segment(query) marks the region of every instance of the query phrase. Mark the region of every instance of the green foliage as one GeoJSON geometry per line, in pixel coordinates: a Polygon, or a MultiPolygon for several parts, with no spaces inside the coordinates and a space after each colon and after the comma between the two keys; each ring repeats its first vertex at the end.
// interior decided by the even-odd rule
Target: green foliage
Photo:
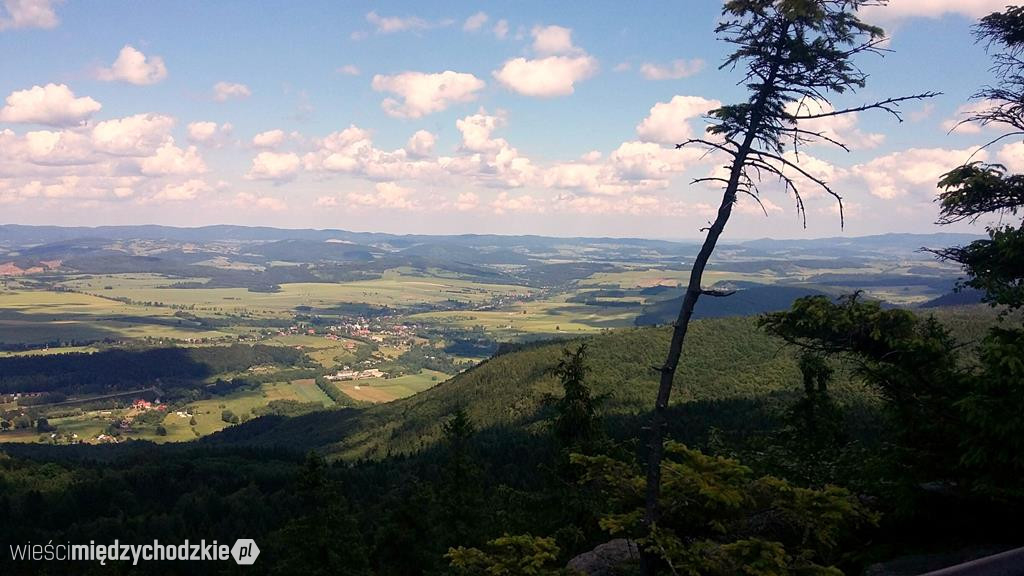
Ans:
{"type": "Polygon", "coordinates": [[[586,365],[587,351],[587,343],[580,343],[575,351],[564,349],[562,358],[552,371],[559,380],[564,392],[560,398],[549,397],[545,400],[554,408],[555,414],[553,426],[555,436],[561,445],[569,449],[588,452],[595,447],[595,443],[603,438],[603,431],[597,411],[606,396],[594,397],[585,381],[588,369],[586,365]]]}
{"type": "Polygon", "coordinates": [[[909,311],[896,309],[884,310],[878,302],[865,301],[855,294],[835,302],[824,296],[808,297],[796,301],[790,311],[769,314],[762,317],[758,324],[770,333],[817,354],[837,355],[855,360],[855,372],[878,389],[888,401],[900,424],[900,443],[919,470],[927,475],[951,470],[957,458],[948,448],[956,443],[956,431],[962,422],[950,406],[964,392],[957,345],[947,329],[932,317],[921,319],[909,311]]]}
{"type": "Polygon", "coordinates": [[[571,571],[558,567],[559,549],[553,538],[543,538],[530,535],[507,535],[488,541],[484,549],[459,547],[450,549],[445,557],[450,561],[452,567],[457,569],[456,573],[471,576],[571,576],[571,571]]]}
{"type": "Polygon", "coordinates": [[[315,377],[315,384],[338,406],[353,406],[357,404],[352,398],[340,390],[334,382],[329,381],[321,375],[315,377]]]}
{"type": "Polygon", "coordinates": [[[471,441],[477,429],[464,409],[460,408],[442,425],[445,439],[446,455],[443,471],[444,482],[439,497],[442,507],[442,521],[445,530],[454,542],[472,542],[480,539],[473,529],[480,517],[483,497],[482,471],[471,441]]]}
{"type": "MultiPolygon", "coordinates": [[[[988,227],[988,239],[975,241],[965,246],[953,247],[935,251],[940,257],[960,263],[971,277],[961,285],[984,291],[986,301],[994,305],[1002,305],[1012,310],[1024,306],[1024,228],[1006,225],[988,227]]],[[[966,220],[974,221],[986,214],[1015,215],[1024,205],[1024,175],[1007,175],[1005,167],[976,162],[958,167],[944,175],[937,185],[944,190],[939,197],[941,208],[940,223],[951,223],[966,220]]]]}
{"type": "Polygon", "coordinates": [[[291,574],[361,576],[370,574],[369,565],[355,518],[351,514],[341,489],[329,476],[326,462],[314,453],[310,453],[296,481],[296,490],[298,498],[299,514],[272,537],[271,552],[277,555],[272,573],[286,575],[291,574]]]}
{"type": "Polygon", "coordinates": [[[861,1],[835,3],[816,0],[731,0],[723,6],[723,19],[716,31],[726,42],[737,47],[720,67],[725,68],[743,65],[746,69],[746,85],[751,97],[746,103],[724,106],[710,113],[717,123],[708,129],[710,133],[723,135],[730,140],[743,140],[749,133],[767,152],[782,153],[787,137],[793,138],[797,120],[786,112],[786,105],[807,98],[818,100],[830,92],[841,93],[866,86],[866,76],[852,62],[853,57],[871,49],[864,47],[883,36],[882,29],[860,22],[855,12],[861,1]]]}
{"type": "Polygon", "coordinates": [[[1020,485],[1020,479],[1024,473],[1024,410],[1024,331],[1020,330],[994,328],[981,346],[981,369],[970,377],[970,385],[965,395],[955,405],[961,412],[966,425],[961,431],[962,465],[980,474],[980,481],[986,489],[1004,496],[1024,498],[1024,490],[1020,485]]]}
{"type": "Polygon", "coordinates": [[[831,485],[819,490],[797,487],[781,479],[768,476],[756,477],[750,469],[735,460],[707,455],[674,442],[667,442],[662,466],[662,516],[651,532],[645,534],[642,527],[644,478],[633,464],[605,456],[573,455],[573,462],[585,469],[582,482],[600,487],[611,511],[600,523],[608,532],[635,537],[640,545],[669,565],[675,573],[699,575],[710,574],[842,574],[830,566],[841,560],[847,549],[842,545],[858,527],[875,523],[877,519],[846,490],[831,485]]]}

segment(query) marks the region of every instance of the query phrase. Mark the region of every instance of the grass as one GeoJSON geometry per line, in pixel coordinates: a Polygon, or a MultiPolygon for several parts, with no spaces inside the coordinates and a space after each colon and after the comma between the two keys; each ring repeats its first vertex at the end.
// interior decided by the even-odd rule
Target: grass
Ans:
{"type": "Polygon", "coordinates": [[[338,383],[338,387],[346,394],[356,400],[376,403],[387,402],[410,396],[428,389],[449,378],[445,373],[429,370],[423,370],[417,374],[408,375],[389,379],[380,378],[338,383]]]}
{"type": "MultiPolygon", "coordinates": [[[[162,423],[167,431],[167,436],[157,436],[155,426],[138,425],[135,431],[123,434],[123,438],[145,439],[160,443],[192,440],[221,430],[230,425],[221,419],[222,410],[230,410],[241,418],[247,415],[252,416],[253,410],[267,405],[274,400],[291,400],[303,403],[318,403],[324,407],[334,406],[334,402],[316,385],[312,378],[288,382],[266,383],[255,389],[236,392],[228,395],[192,402],[182,409],[193,416],[196,422],[195,427],[190,424],[191,418],[179,416],[175,411],[168,411],[162,423]]],[[[49,419],[49,423],[57,428],[60,434],[77,434],[82,442],[91,442],[113,422],[119,420],[131,412],[128,408],[89,411],[77,416],[49,419]]],[[[0,442],[26,442],[49,441],[49,433],[42,434],[33,429],[23,429],[0,433],[0,442]]]]}
{"type": "Polygon", "coordinates": [[[469,329],[478,326],[484,327],[490,335],[500,340],[514,339],[521,336],[595,333],[607,328],[630,327],[641,309],[639,305],[627,307],[607,307],[570,303],[566,302],[567,295],[562,295],[549,300],[524,302],[498,310],[453,312],[430,312],[417,314],[409,317],[409,321],[445,325],[469,329]]]}
{"type": "Polygon", "coordinates": [[[166,288],[174,281],[150,275],[111,275],[74,279],[64,283],[69,287],[113,297],[129,298],[136,301],[157,302],[169,305],[194,306],[199,310],[238,313],[272,314],[291,311],[298,306],[329,308],[341,303],[357,303],[378,306],[406,306],[425,303],[432,304],[452,300],[471,303],[485,302],[496,296],[515,294],[523,295],[531,293],[531,289],[520,286],[479,283],[463,279],[415,274],[411,270],[396,269],[387,271],[378,279],[339,283],[304,283],[282,284],[278,293],[250,292],[244,288],[166,288]]]}
{"type": "Polygon", "coordinates": [[[285,335],[272,337],[263,342],[265,344],[295,347],[300,345],[304,353],[325,368],[329,369],[353,363],[356,358],[354,351],[346,348],[346,342],[353,342],[359,345],[357,341],[341,338],[337,340],[332,340],[319,336],[297,335],[285,335]]]}
{"type": "Polygon", "coordinates": [[[173,316],[173,309],[131,305],[87,294],[51,291],[25,286],[0,286],[0,343],[37,345],[57,341],[62,342],[134,338],[220,338],[232,335],[223,331],[201,329],[173,316]]]}

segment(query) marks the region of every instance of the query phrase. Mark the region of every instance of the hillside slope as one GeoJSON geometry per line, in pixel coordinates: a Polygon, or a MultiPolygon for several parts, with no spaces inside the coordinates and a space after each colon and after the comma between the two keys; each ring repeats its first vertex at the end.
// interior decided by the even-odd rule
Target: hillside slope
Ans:
{"type": "MultiPolygon", "coordinates": [[[[326,411],[289,419],[261,419],[229,429],[203,440],[209,443],[277,446],[319,450],[343,458],[378,457],[425,448],[440,438],[442,421],[458,407],[463,407],[481,430],[510,427],[536,429],[544,412],[543,401],[545,395],[559,392],[557,381],[550,374],[567,342],[527,346],[496,357],[429,390],[409,398],[369,408],[326,411]]],[[[677,414],[673,427],[682,435],[705,434],[710,426],[734,430],[766,425],[785,399],[799,389],[799,374],[790,350],[756,328],[755,318],[720,318],[694,322],[687,340],[688,352],[677,376],[677,387],[672,402],[677,414]]],[[[611,395],[603,409],[617,436],[625,438],[636,433],[650,407],[657,385],[657,374],[653,368],[663,362],[669,336],[667,327],[650,327],[607,332],[580,340],[589,344],[589,381],[595,393],[611,395]]],[[[870,394],[841,378],[836,387],[837,395],[859,402],[870,401],[870,394]]]]}

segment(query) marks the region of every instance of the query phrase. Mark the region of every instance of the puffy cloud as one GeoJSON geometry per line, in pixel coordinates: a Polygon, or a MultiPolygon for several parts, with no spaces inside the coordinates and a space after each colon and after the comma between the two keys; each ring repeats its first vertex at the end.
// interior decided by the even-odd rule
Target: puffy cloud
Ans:
{"type": "Polygon", "coordinates": [[[283,211],[287,210],[287,203],[283,200],[279,198],[270,196],[262,196],[247,192],[240,192],[235,195],[233,203],[237,206],[246,209],[251,209],[277,211],[283,211]]]}
{"type": "Polygon", "coordinates": [[[372,81],[372,88],[377,91],[395,94],[401,98],[401,103],[389,97],[382,102],[382,107],[389,115],[406,118],[417,118],[446,109],[452,104],[472,101],[477,98],[477,94],[486,84],[472,74],[449,71],[439,73],[405,72],[393,76],[375,75],[372,81]]]}
{"type": "Polygon", "coordinates": [[[353,125],[344,130],[333,133],[314,142],[315,150],[303,156],[303,163],[307,170],[343,173],[362,176],[372,180],[435,180],[444,175],[437,162],[429,159],[410,158],[409,154],[404,148],[391,151],[382,150],[374,146],[370,132],[353,125]]]}
{"type": "Polygon", "coordinates": [[[637,135],[644,141],[665,144],[678,144],[693,136],[693,131],[689,121],[702,116],[711,110],[721,106],[721,102],[717,100],[711,100],[695,96],[688,96],[676,95],[668,102],[659,102],[652,107],[649,114],[636,128],[637,135]]]}
{"type": "Polygon", "coordinates": [[[463,30],[473,32],[480,30],[488,20],[488,15],[481,11],[472,15],[466,19],[463,25],[463,30]]]}
{"type": "Polygon", "coordinates": [[[546,210],[541,200],[531,195],[527,194],[516,196],[512,196],[507,192],[502,191],[491,203],[491,208],[495,214],[502,215],[509,212],[526,213],[541,213],[546,210]]]}
{"type": "Polygon", "coordinates": [[[699,59],[686,60],[682,59],[673,60],[669,65],[660,65],[652,63],[644,63],[640,68],[640,74],[645,78],[649,80],[664,80],[685,78],[699,73],[703,68],[705,64],[703,60],[699,59]]]}
{"type": "MultiPolygon", "coordinates": [[[[876,133],[865,133],[858,128],[858,113],[849,113],[841,115],[799,121],[799,128],[813,132],[820,133],[829,138],[847,145],[853,148],[874,148],[882,144],[885,139],[884,134],[876,133]]],[[[786,111],[793,116],[826,114],[835,111],[834,107],[827,102],[810,99],[805,99],[799,102],[794,102],[787,105],[786,111]]],[[[826,142],[817,142],[822,145],[832,145],[826,142]]]]}
{"type": "Polygon", "coordinates": [[[456,125],[463,137],[462,151],[471,152],[469,156],[451,159],[442,159],[443,166],[452,173],[470,174],[485,185],[503,187],[518,187],[528,185],[540,176],[529,158],[523,156],[505,140],[500,138],[492,138],[492,132],[506,123],[503,115],[488,115],[483,109],[476,114],[457,120],[456,125]]]}
{"type": "Polygon", "coordinates": [[[462,147],[466,150],[474,152],[482,152],[496,150],[508,145],[504,140],[492,140],[491,135],[494,130],[505,125],[505,119],[503,115],[489,115],[482,110],[476,114],[456,120],[456,126],[462,135],[463,139],[462,147]]]}
{"type": "Polygon", "coordinates": [[[401,186],[393,182],[379,182],[374,186],[375,192],[366,193],[350,192],[347,196],[348,201],[358,206],[406,210],[413,210],[418,208],[418,204],[410,197],[414,191],[409,188],[401,186]]]}
{"type": "MultiPolygon", "coordinates": [[[[38,165],[53,166],[63,166],[88,164],[97,162],[92,153],[92,147],[88,138],[76,132],[65,131],[32,131],[25,134],[24,143],[28,161],[38,165]]],[[[18,144],[10,143],[15,146],[18,144]]]]}
{"type": "Polygon", "coordinates": [[[69,87],[63,84],[50,84],[43,86],[34,86],[30,89],[12,92],[6,99],[6,104],[0,111],[0,121],[16,123],[34,123],[55,126],[68,126],[80,124],[103,107],[100,103],[89,97],[76,97],[69,87]]]}
{"type": "Polygon", "coordinates": [[[0,30],[23,28],[38,28],[49,29],[57,26],[59,21],[53,8],[54,0],[3,0],[3,9],[0,13],[0,30]]]}
{"type": "Polygon", "coordinates": [[[276,129],[272,130],[266,131],[257,134],[253,137],[252,142],[253,146],[264,148],[272,148],[281,144],[285,138],[285,133],[280,129],[276,129]]]}
{"type": "Polygon", "coordinates": [[[139,85],[145,85],[157,83],[167,78],[167,69],[162,58],[158,56],[147,56],[135,48],[126,44],[121,50],[118,57],[110,68],[101,68],[98,72],[98,79],[105,81],[119,81],[139,85]]]}
{"type": "MultiPolygon", "coordinates": [[[[680,151],[665,148],[656,143],[632,141],[623,143],[609,155],[608,161],[615,169],[616,175],[624,181],[653,181],[665,180],[675,173],[681,172],[685,167],[684,162],[694,156],[702,153],[695,151],[680,151]]],[[[658,187],[668,184],[664,183],[654,184],[658,187]]]]}
{"type": "Polygon", "coordinates": [[[537,54],[542,56],[572,54],[579,53],[581,50],[572,43],[572,29],[554,25],[549,26],[537,26],[532,29],[531,33],[534,39],[532,47],[537,54]]]}
{"type": "Polygon", "coordinates": [[[534,59],[518,58],[507,60],[501,68],[492,72],[493,77],[508,89],[524,95],[538,97],[553,97],[569,95],[574,93],[576,83],[591,77],[597,72],[598,66],[597,60],[587,54],[581,49],[573,45],[571,29],[558,26],[536,26],[531,32],[534,38],[533,51],[542,57],[534,59]]]}
{"type": "Polygon", "coordinates": [[[493,32],[496,38],[500,40],[504,40],[507,36],[509,31],[509,26],[507,20],[503,19],[497,21],[493,29],[493,32]]]}
{"type": "Polygon", "coordinates": [[[338,73],[349,76],[356,76],[360,75],[361,71],[357,66],[350,64],[339,67],[336,70],[338,73]]]}
{"type": "Polygon", "coordinates": [[[916,17],[938,18],[948,14],[954,14],[974,19],[996,11],[1004,10],[1007,4],[1006,0],[892,0],[885,6],[868,6],[861,9],[864,20],[868,22],[881,21],[893,21],[916,17]]]}
{"type": "MultiPolygon", "coordinates": [[[[854,166],[851,170],[851,174],[864,180],[871,194],[882,199],[889,200],[905,196],[912,193],[929,199],[935,196],[937,182],[943,174],[967,160],[974,150],[970,149],[957,150],[936,148],[928,149],[913,148],[879,157],[865,163],[854,166]]],[[[985,160],[987,155],[984,150],[975,156],[975,160],[985,160]]]]}
{"type": "MultiPolygon", "coordinates": [[[[544,171],[543,182],[546,187],[570,190],[591,195],[606,196],[618,196],[630,193],[641,193],[666,188],[672,178],[686,168],[685,162],[699,153],[664,148],[654,143],[633,141],[623,143],[603,161],[593,155],[587,155],[580,161],[555,164],[544,171]]],[[[582,204],[583,200],[575,203],[582,204]]]]}
{"type": "Polygon", "coordinates": [[[339,204],[339,199],[335,196],[320,196],[315,200],[314,205],[316,207],[326,207],[324,208],[337,207],[339,204]]]}
{"type": "Polygon", "coordinates": [[[198,179],[191,179],[181,183],[172,183],[165,186],[156,194],[152,197],[152,201],[160,202],[167,201],[177,202],[178,201],[189,201],[197,199],[200,195],[208,193],[213,189],[209,184],[202,180],[198,179]]]}
{"type": "Polygon", "coordinates": [[[1006,144],[1001,147],[997,155],[998,162],[1006,166],[1009,171],[1015,173],[1020,173],[1024,172],[1024,142],[1019,141],[1006,144]]]}
{"type": "Polygon", "coordinates": [[[195,146],[189,146],[186,150],[176,146],[173,139],[169,139],[159,147],[154,155],[140,160],[139,166],[142,173],[149,176],[178,175],[192,175],[206,172],[207,168],[203,160],[199,155],[195,146]]]}
{"type": "Polygon", "coordinates": [[[409,138],[406,149],[410,155],[420,157],[426,157],[432,154],[436,141],[435,135],[425,130],[418,130],[409,138]]]}
{"type": "Polygon", "coordinates": [[[187,127],[187,133],[190,141],[209,145],[216,145],[221,140],[232,132],[233,126],[229,123],[218,125],[216,122],[206,121],[195,122],[189,123],[187,127]]]}
{"type": "Polygon", "coordinates": [[[574,93],[576,83],[593,76],[598,68],[597,61],[589,56],[581,55],[579,56],[553,56],[537,59],[516,58],[506,61],[500,69],[493,72],[493,76],[505,87],[520,94],[537,97],[553,97],[570,95],[574,93]]]}
{"type": "Polygon", "coordinates": [[[213,88],[213,97],[215,101],[223,102],[232,99],[243,99],[251,96],[251,89],[245,84],[221,81],[216,83],[213,88]]]}
{"type": "Polygon", "coordinates": [[[132,116],[100,122],[92,130],[92,140],[97,150],[113,155],[126,156],[142,156],[150,154],[169,138],[169,132],[173,127],[176,120],[168,116],[153,114],[138,114],[132,116]]]}
{"type": "Polygon", "coordinates": [[[476,209],[480,202],[480,198],[476,193],[470,192],[460,193],[457,198],[455,204],[455,208],[459,211],[468,211],[476,209]]]}
{"type": "Polygon", "coordinates": [[[246,178],[256,180],[270,180],[281,182],[293,179],[296,175],[302,163],[301,159],[293,153],[260,152],[253,160],[246,178]]]}

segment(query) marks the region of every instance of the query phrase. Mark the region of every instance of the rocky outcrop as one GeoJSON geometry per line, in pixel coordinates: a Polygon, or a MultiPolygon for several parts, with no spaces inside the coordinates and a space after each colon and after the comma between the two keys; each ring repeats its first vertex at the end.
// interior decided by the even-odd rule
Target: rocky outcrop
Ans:
{"type": "Polygon", "coordinates": [[[635,543],[626,539],[616,539],[600,545],[590,551],[576,556],[568,563],[567,568],[588,576],[618,576],[630,573],[626,571],[627,567],[636,565],[639,561],[639,551],[635,543]]]}

